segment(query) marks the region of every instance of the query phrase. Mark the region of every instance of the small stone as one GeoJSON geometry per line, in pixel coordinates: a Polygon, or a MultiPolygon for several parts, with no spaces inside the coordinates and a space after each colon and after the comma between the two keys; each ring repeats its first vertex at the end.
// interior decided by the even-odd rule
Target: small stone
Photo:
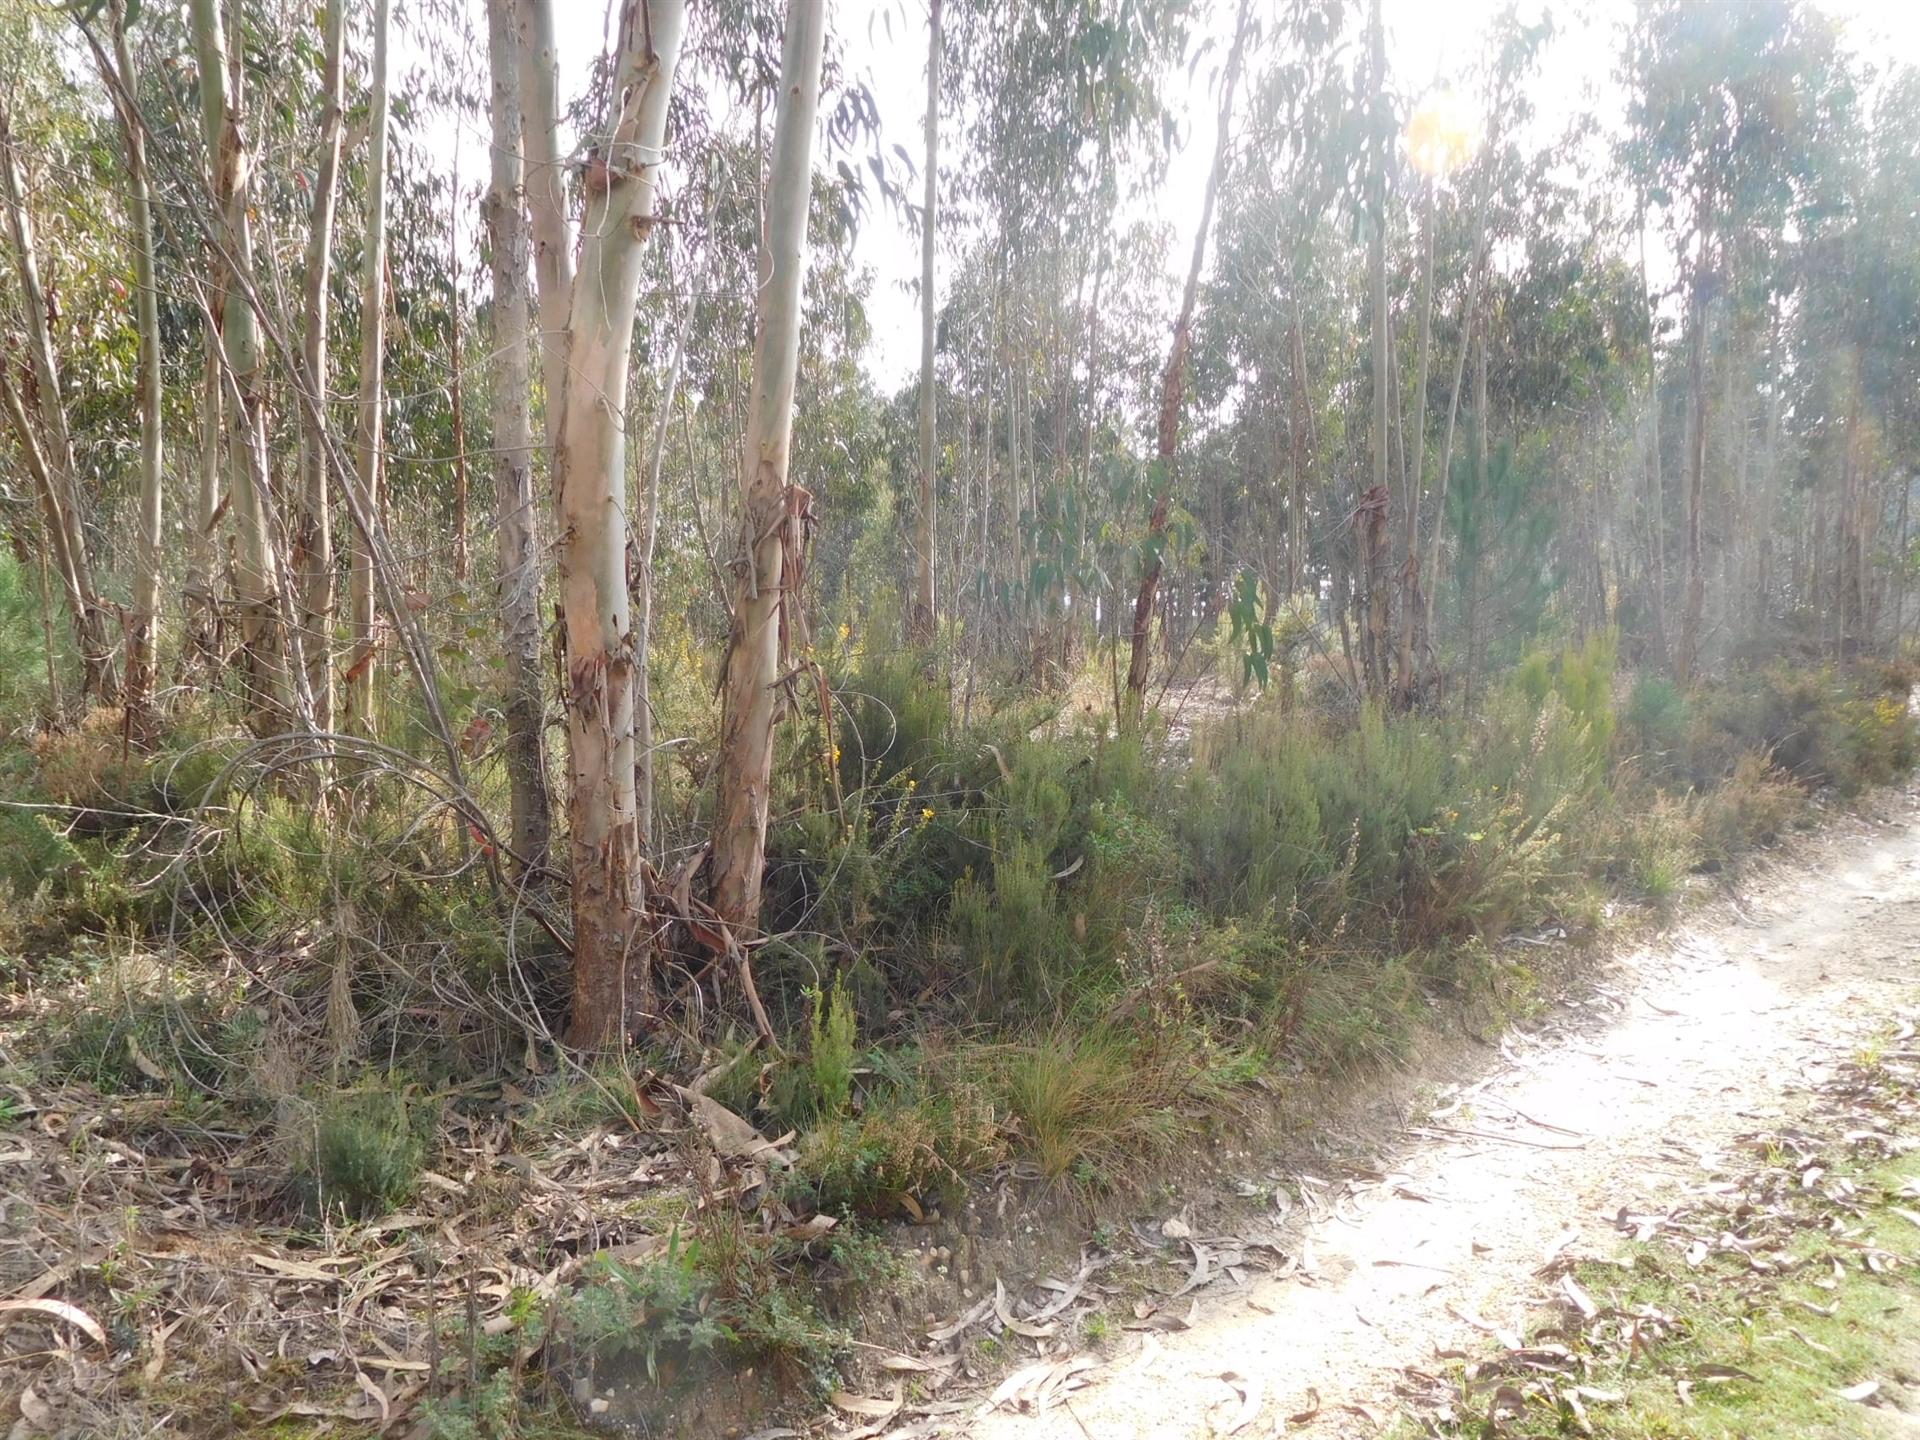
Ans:
{"type": "Polygon", "coordinates": [[[588,1406],[589,1412],[596,1415],[605,1414],[611,1407],[609,1401],[602,1397],[595,1397],[588,1406]]]}

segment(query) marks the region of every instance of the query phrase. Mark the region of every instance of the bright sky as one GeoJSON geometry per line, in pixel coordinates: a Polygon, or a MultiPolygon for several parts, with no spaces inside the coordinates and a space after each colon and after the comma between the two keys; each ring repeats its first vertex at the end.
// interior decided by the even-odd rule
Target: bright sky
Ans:
{"type": "MultiPolygon", "coordinates": [[[[883,144],[899,143],[916,156],[921,153],[925,84],[925,0],[833,0],[835,31],[846,41],[848,66],[866,82],[879,109],[883,144]],[[892,11],[892,40],[878,17],[892,11]]],[[[1612,82],[1619,25],[1632,14],[1632,0],[1517,0],[1524,17],[1552,10],[1557,34],[1542,54],[1532,82],[1541,138],[1558,132],[1572,115],[1597,107],[1603,120],[1616,119],[1621,104],[1612,82]]],[[[875,273],[869,308],[874,337],[866,367],[877,383],[890,390],[910,380],[918,363],[918,243],[892,215],[874,206],[854,243],[855,258],[875,273]]],[[[1412,91],[1440,85],[1468,69],[1477,54],[1483,29],[1508,0],[1382,0],[1391,67],[1401,88],[1412,91]]],[[[1184,266],[1191,244],[1190,226],[1199,212],[1213,136],[1215,101],[1207,89],[1216,66],[1202,65],[1190,80],[1183,69],[1175,81],[1186,118],[1184,148],[1153,193],[1152,209],[1127,219],[1170,220],[1177,228],[1168,263],[1184,266]]],[[[1825,9],[1843,19],[1850,48],[1872,57],[1920,65],[1920,0],[1824,0],[1825,9]]],[[[556,0],[564,88],[574,93],[605,40],[604,0],[556,0]]],[[[480,173],[486,137],[476,131],[462,137],[468,180],[480,173]]],[[[1233,22],[1230,0],[1213,0],[1209,23],[1224,39],[1233,22]]],[[[953,256],[940,255],[939,276],[949,274],[953,256]]],[[[484,18],[475,21],[484,45],[484,18]]],[[[1734,0],[1695,0],[1699,3],[1738,3],[1734,0]]]]}
{"type": "MultiPolygon", "coordinates": [[[[839,32],[848,39],[851,66],[865,71],[888,136],[918,155],[924,102],[924,0],[837,0],[839,32]],[[894,44],[887,45],[884,27],[868,25],[868,16],[883,8],[895,10],[894,44]],[[900,20],[903,9],[920,29],[903,38],[900,20]]],[[[1529,19],[1550,8],[1557,29],[1533,82],[1543,135],[1559,131],[1573,114],[1595,106],[1618,113],[1619,100],[1611,94],[1611,72],[1617,54],[1616,29],[1633,11],[1631,0],[1589,0],[1585,3],[1520,0],[1520,12],[1529,19]]],[[[1436,86],[1465,71],[1477,56],[1481,32],[1508,0],[1382,0],[1391,69],[1408,90],[1436,86]]],[[[866,367],[879,384],[891,389],[912,378],[919,356],[917,302],[905,283],[918,280],[918,243],[887,215],[876,213],[856,240],[855,255],[876,272],[870,307],[875,339],[866,367]]],[[[1150,219],[1170,220],[1179,228],[1169,262],[1184,267],[1189,256],[1192,224],[1201,207],[1217,103],[1207,92],[1209,66],[1203,66],[1186,92],[1186,153],[1170,166],[1150,219]]],[[[1860,53],[1920,64],[1920,0],[1825,0],[1825,9],[1845,19],[1849,43],[1860,53]]],[[[1224,36],[1232,29],[1232,5],[1215,0],[1212,24],[1224,36]]],[[[946,274],[952,257],[942,255],[939,273],[946,274]]]]}

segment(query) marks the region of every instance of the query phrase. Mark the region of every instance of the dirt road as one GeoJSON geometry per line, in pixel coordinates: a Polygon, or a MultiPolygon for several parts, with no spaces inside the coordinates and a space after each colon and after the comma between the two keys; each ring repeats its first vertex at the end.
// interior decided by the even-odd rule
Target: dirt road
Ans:
{"type": "Polygon", "coordinates": [[[982,1440],[1105,1440],[1210,1436],[1210,1419],[1257,1402],[1259,1415],[1240,1435],[1274,1436],[1288,1415],[1319,1407],[1314,1435],[1371,1434],[1394,1410],[1394,1386],[1406,1366],[1433,1368],[1435,1350],[1486,1344],[1474,1322],[1515,1330],[1543,1287],[1533,1273],[1554,1250],[1603,1255],[1614,1243],[1619,1209],[1644,1210],[1752,1121],[1779,1112],[1805,1074],[1871,1034],[1920,981],[1920,812],[1908,807],[1879,822],[1841,822],[1803,862],[1749,888],[1747,899],[1616,963],[1594,992],[1527,1037],[1510,1041],[1492,1072],[1442,1098],[1423,1118],[1415,1114],[1384,1180],[1353,1186],[1295,1184],[1315,1214],[1296,1228],[1300,1271],[1208,1300],[1190,1331],[1124,1338],[1094,1384],[1037,1416],[997,1411],[963,1432],[982,1440]],[[1240,1376],[1241,1399],[1221,1375],[1240,1376]]]}

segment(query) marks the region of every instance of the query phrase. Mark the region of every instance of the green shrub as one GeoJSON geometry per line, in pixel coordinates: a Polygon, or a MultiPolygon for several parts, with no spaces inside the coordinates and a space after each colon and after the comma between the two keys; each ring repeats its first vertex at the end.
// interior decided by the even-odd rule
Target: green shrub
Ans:
{"type": "Polygon", "coordinates": [[[1804,815],[1807,799],[1803,789],[1759,752],[1748,752],[1737,761],[1731,776],[1700,796],[1694,811],[1702,855],[1715,864],[1725,864],[1757,846],[1772,844],[1804,815]]]}
{"type": "Polygon", "coordinates": [[[1214,914],[1289,917],[1301,903],[1305,889],[1331,869],[1330,843],[1322,831],[1319,799],[1310,767],[1311,751],[1323,741],[1304,722],[1266,705],[1248,715],[1235,717],[1198,736],[1188,793],[1178,813],[1179,834],[1189,858],[1196,899],[1214,914]]]}
{"type": "Polygon", "coordinates": [[[965,962],[967,977],[987,1001],[1004,1009],[1035,1009],[1056,1003],[1077,971],[1082,953],[1070,917],[1056,905],[1056,891],[1047,850],[1034,840],[1018,834],[1004,836],[995,831],[991,867],[985,878],[968,873],[955,885],[949,915],[950,933],[965,962]]]}
{"type": "Polygon", "coordinates": [[[1782,770],[1809,785],[1830,785],[1848,796],[1911,771],[1920,753],[1920,733],[1902,695],[1887,692],[1873,673],[1844,674],[1830,668],[1806,670],[1776,664],[1762,671],[1741,673],[1707,693],[1696,713],[1692,736],[1692,775],[1702,789],[1729,776],[1747,751],[1764,751],[1782,770]]]}
{"type": "Polygon", "coordinates": [[[1844,795],[1854,795],[1869,787],[1889,784],[1913,769],[1920,742],[1915,720],[1903,696],[1869,693],[1848,698],[1839,704],[1829,732],[1830,759],[1826,761],[1836,787],[1844,795]]]}
{"type": "Polygon", "coordinates": [[[1577,725],[1581,727],[1596,765],[1604,767],[1610,754],[1617,722],[1612,695],[1612,685],[1617,656],[1617,634],[1611,628],[1590,633],[1580,647],[1563,649],[1555,689],[1577,725]]]}
{"type": "Polygon", "coordinates": [[[1676,897],[1699,859],[1695,825],[1686,801],[1680,797],[1657,795],[1628,819],[1624,832],[1626,873],[1641,894],[1659,904],[1676,897]]]}
{"type": "Polygon", "coordinates": [[[1358,724],[1328,745],[1315,747],[1309,758],[1308,773],[1328,847],[1340,856],[1323,898],[1325,924],[1338,924],[1354,908],[1395,912],[1406,873],[1409,838],[1441,809],[1448,795],[1451,766],[1447,745],[1426,722],[1411,718],[1390,723],[1377,705],[1364,708],[1358,724]]]}
{"type": "Polygon", "coordinates": [[[689,1360],[704,1358],[735,1336],[710,1307],[711,1282],[702,1269],[699,1242],[684,1240],[677,1229],[669,1235],[663,1256],[631,1265],[601,1251],[588,1260],[582,1284],[565,1307],[564,1317],[571,1340],[594,1362],[637,1356],[642,1360],[650,1383],[657,1387],[675,1380],[689,1360]]]}
{"type": "Polygon", "coordinates": [[[846,991],[844,978],[837,974],[830,992],[823,993],[817,986],[812,992],[813,1007],[810,1022],[811,1045],[808,1060],[815,1114],[824,1117],[835,1117],[845,1114],[851,1102],[856,1054],[856,1021],[854,1007],[846,991]]]}
{"type": "Polygon", "coordinates": [[[836,1118],[808,1132],[803,1139],[797,1169],[798,1178],[812,1189],[817,1205],[825,1211],[891,1218],[902,1210],[902,1198],[953,1197],[968,1178],[996,1166],[1005,1158],[1006,1144],[998,1114],[977,1083],[964,1074],[935,1071],[906,1086],[870,1098],[858,1116],[836,1118]]]}
{"type": "Polygon", "coordinates": [[[850,794],[865,786],[882,784],[905,771],[924,778],[942,756],[952,720],[946,685],[928,678],[919,655],[891,650],[863,656],[855,670],[834,688],[840,704],[837,759],[843,788],[850,794]]]}
{"type": "MultiPolygon", "coordinates": [[[[18,727],[45,713],[48,703],[48,673],[45,640],[37,581],[27,573],[11,548],[0,549],[0,732],[18,727]]],[[[72,676],[75,658],[71,644],[71,630],[63,609],[53,619],[56,668],[72,676]]]]}
{"type": "Polygon", "coordinates": [[[322,1100],[315,1116],[311,1173],[322,1209],[337,1209],[355,1218],[378,1217],[411,1198],[426,1160],[438,1108],[417,1102],[410,1093],[389,1083],[338,1092],[322,1100]]]}
{"type": "Polygon", "coordinates": [[[1687,697],[1669,678],[1648,673],[1636,680],[1624,717],[1626,743],[1645,759],[1649,770],[1657,774],[1664,773],[1683,759],[1691,716],[1687,697]]]}
{"type": "Polygon", "coordinates": [[[46,890],[58,889],[85,866],[83,855],[45,813],[0,808],[0,884],[17,902],[26,902],[46,890]]]}

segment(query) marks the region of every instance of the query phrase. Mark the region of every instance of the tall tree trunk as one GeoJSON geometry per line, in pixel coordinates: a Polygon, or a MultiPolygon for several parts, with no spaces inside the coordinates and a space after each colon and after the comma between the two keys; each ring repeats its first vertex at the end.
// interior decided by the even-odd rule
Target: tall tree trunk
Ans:
{"type": "Polygon", "coordinates": [[[8,112],[0,105],[0,194],[4,195],[33,383],[30,396],[40,432],[39,446],[50,495],[43,498],[50,529],[59,528],[57,555],[64,555],[61,566],[82,666],[82,701],[101,703],[112,700],[116,688],[109,617],[96,588],[86,528],[87,513],[61,391],[59,365],[48,321],[50,311],[41,279],[36,235],[8,112]]]}
{"type": "Polygon", "coordinates": [[[512,848],[523,866],[533,871],[544,867],[550,842],[551,808],[546,759],[536,502],[533,489],[528,314],[529,236],[522,195],[522,118],[514,0],[487,0],[491,86],[491,186],[483,206],[492,259],[493,323],[492,410],[499,602],[506,657],[505,760],[509,781],[512,848]]]}
{"type": "MultiPolygon", "coordinates": [[[[387,150],[389,107],[387,77],[389,0],[375,0],[374,8],[365,214],[362,253],[359,386],[356,405],[355,458],[359,490],[375,514],[384,513],[384,389],[387,150]]],[[[349,578],[349,628],[351,661],[346,675],[345,726],[351,732],[370,737],[376,733],[375,690],[378,651],[374,558],[363,536],[351,548],[349,578]]]]}
{"type": "Polygon", "coordinates": [[[930,646],[935,638],[936,620],[935,564],[937,438],[935,356],[938,123],[941,52],[941,0],[930,0],[925,131],[925,167],[922,227],[921,286],[922,331],[919,412],[919,453],[918,500],[915,518],[915,587],[909,626],[909,639],[915,646],[930,646]]]}
{"type": "Polygon", "coordinates": [[[295,676],[287,655],[300,638],[282,625],[277,563],[268,520],[270,476],[266,426],[267,382],[256,316],[241,279],[252,270],[249,171],[239,120],[241,68],[229,54],[219,0],[192,0],[191,19],[199,68],[203,128],[215,214],[212,230],[217,248],[213,316],[220,338],[230,480],[238,543],[234,584],[241,614],[247,712],[256,734],[271,735],[285,730],[290,713],[310,724],[312,712],[299,701],[306,692],[304,672],[295,676]]]}
{"type": "Polygon", "coordinates": [[[1856,354],[1850,379],[1840,465],[1839,511],[1837,524],[1839,601],[1837,611],[1840,657],[1847,658],[1863,651],[1867,644],[1867,565],[1869,514],[1865,497],[1868,487],[1859,444],[1860,383],[1858,358],[1856,354]]]}
{"type": "MultiPolygon", "coordinates": [[[[1476,332],[1475,351],[1473,460],[1477,502],[1484,506],[1488,498],[1489,476],[1488,350],[1491,330],[1491,318],[1482,314],[1476,332]]],[[[1476,541],[1466,561],[1465,585],[1467,644],[1466,680],[1463,689],[1463,707],[1470,716],[1475,711],[1481,655],[1480,594],[1482,545],[1476,541]]]]}
{"type": "Polygon", "coordinates": [[[1422,616],[1418,641],[1424,652],[1432,650],[1435,599],[1441,583],[1442,544],[1445,532],[1446,505],[1450,487],[1451,461],[1467,357],[1475,335],[1485,321],[1480,313],[1482,281],[1485,269],[1483,247],[1485,194],[1483,188],[1475,219],[1468,288],[1461,312],[1460,340],[1451,387],[1447,419],[1437,475],[1432,531],[1428,544],[1428,559],[1423,572],[1422,616]]]}
{"type": "Polygon", "coordinates": [[[225,505],[222,486],[224,433],[223,364],[217,326],[207,325],[197,430],[195,507],[188,542],[183,594],[184,629],[179,673],[193,684],[209,682],[219,654],[220,617],[217,596],[221,558],[218,532],[225,505]]]}
{"type": "MultiPolygon", "coordinates": [[[[330,732],[334,723],[334,689],[331,651],[335,588],[330,485],[323,414],[302,410],[300,458],[301,494],[292,548],[304,655],[317,730],[330,732]]],[[[304,289],[304,314],[301,341],[306,380],[319,406],[324,407],[328,389],[332,250],[344,125],[344,49],[346,5],[327,5],[320,147],[312,200],[304,289]]]]}
{"type": "Polygon", "coordinates": [[[1646,241],[1645,190],[1640,191],[1637,208],[1640,280],[1644,305],[1648,354],[1648,372],[1646,398],[1649,435],[1646,503],[1649,518],[1651,618],[1656,654],[1664,658],[1667,648],[1667,585],[1665,555],[1665,499],[1660,432],[1660,402],[1655,308],[1649,279],[1646,241]]]}
{"type": "Polygon", "coordinates": [[[650,653],[652,604],[654,596],[654,563],[658,542],[660,485],[667,439],[683,369],[688,321],[681,315],[675,329],[672,351],[645,473],[645,492],[641,500],[643,518],[633,590],[635,652],[640,659],[635,667],[636,826],[643,849],[651,853],[654,846],[655,814],[655,749],[648,663],[650,653]]]}
{"type": "MultiPolygon", "coordinates": [[[[1386,272],[1386,145],[1384,128],[1375,122],[1369,178],[1369,275],[1373,389],[1371,423],[1372,486],[1362,497],[1356,515],[1360,528],[1360,574],[1366,597],[1363,647],[1369,696],[1383,699],[1389,686],[1387,638],[1389,604],[1386,537],[1390,502],[1388,413],[1390,384],[1389,319],[1386,272]]],[[[1385,49],[1380,0],[1373,0],[1369,25],[1370,85],[1374,105],[1384,104],[1385,49]]]]}
{"type": "Polygon", "coordinates": [[[1709,284],[1711,218],[1703,200],[1698,245],[1690,286],[1690,345],[1689,378],[1693,411],[1689,450],[1686,593],[1674,676],[1683,687],[1691,684],[1696,673],[1704,604],[1705,580],[1702,547],[1702,519],[1709,410],[1706,371],[1707,292],[1709,284]]]}
{"type": "Polygon", "coordinates": [[[1306,550],[1304,535],[1304,489],[1308,473],[1317,462],[1317,448],[1311,392],[1308,387],[1307,364],[1298,274],[1296,265],[1292,270],[1292,290],[1295,297],[1291,329],[1292,357],[1292,415],[1289,428],[1292,459],[1292,478],[1289,499],[1289,599],[1300,593],[1303,581],[1306,550]]]}
{"type": "Polygon", "coordinates": [[[1180,308],[1162,378],[1156,442],[1155,491],[1144,549],[1143,572],[1134,604],[1130,635],[1130,655],[1124,700],[1119,720],[1122,727],[1137,727],[1144,719],[1145,695],[1150,669],[1149,646],[1170,512],[1186,370],[1191,344],[1192,322],[1212,219],[1229,154],[1233,102],[1241,69],[1248,26],[1249,0],[1241,0],[1232,45],[1225,68],[1217,124],[1216,141],[1180,308]]]}
{"type": "Polygon", "coordinates": [[[453,443],[454,510],[452,544],[452,567],[454,580],[463,586],[469,575],[469,480],[464,419],[460,279],[460,240],[457,224],[461,206],[458,147],[456,142],[448,220],[449,303],[450,419],[453,443]]]}
{"type": "Polygon", "coordinates": [[[787,571],[805,542],[807,496],[788,482],[790,433],[797,370],[813,137],[825,27],[824,8],[808,0],[791,0],[787,17],[762,248],[752,403],[744,446],[739,574],[723,682],[723,710],[717,771],[719,790],[713,845],[713,888],[717,912],[738,934],[757,928],[760,913],[779,668],[797,612],[796,576],[787,571]]]}
{"type": "Polygon", "coordinates": [[[1407,493],[1398,662],[1399,703],[1405,708],[1414,704],[1416,687],[1415,648],[1416,617],[1422,609],[1419,549],[1419,514],[1422,496],[1426,433],[1426,413],[1433,305],[1433,179],[1427,178],[1423,208],[1424,237],[1422,279],[1421,316],[1416,392],[1413,398],[1412,454],[1407,493]]]}
{"type": "Polygon", "coordinates": [[[121,128],[125,150],[129,229],[134,251],[134,303],[138,341],[137,387],[140,413],[140,473],[131,607],[127,616],[126,661],[122,695],[128,734],[143,742],[152,736],[151,710],[156,676],[156,629],[162,580],[163,470],[163,391],[154,227],[144,127],[134,109],[137,79],[127,38],[124,0],[108,0],[107,15],[113,52],[111,62],[89,32],[87,36],[111,96],[121,128]]]}
{"type": "MultiPolygon", "coordinates": [[[[635,796],[635,667],[646,660],[634,652],[627,578],[625,420],[616,408],[625,398],[644,241],[651,233],[670,94],[686,20],[685,0],[624,0],[610,116],[600,151],[608,165],[589,174],[582,251],[556,367],[553,335],[547,336],[548,375],[562,377],[553,465],[569,725],[574,976],[571,1039],[583,1047],[617,1044],[652,1015],[651,969],[635,796]]],[[[557,116],[546,106],[546,96],[525,93],[528,161],[556,151],[557,116]]],[[[554,258],[540,236],[541,309],[547,313],[554,258]]],[[[538,56],[521,78],[546,68],[538,56]]],[[[535,202],[536,237],[542,224],[542,204],[535,202]]]]}
{"type": "Polygon", "coordinates": [[[524,177],[531,222],[545,438],[550,450],[559,444],[562,404],[567,387],[566,370],[574,272],[565,183],[564,160],[558,149],[559,77],[551,0],[518,0],[520,85],[523,119],[524,177]]]}

